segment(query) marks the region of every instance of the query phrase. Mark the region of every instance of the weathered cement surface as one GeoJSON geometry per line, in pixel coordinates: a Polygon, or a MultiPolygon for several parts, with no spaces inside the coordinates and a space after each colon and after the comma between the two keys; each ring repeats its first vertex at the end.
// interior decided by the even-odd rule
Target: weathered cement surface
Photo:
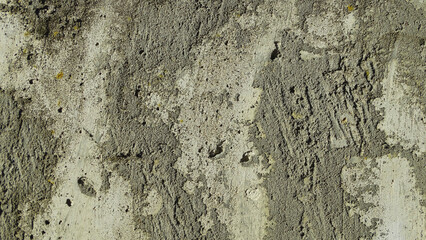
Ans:
{"type": "Polygon", "coordinates": [[[421,0],[369,1],[287,1],[265,0],[230,1],[165,0],[125,1],[0,0],[0,239],[426,239],[425,83],[426,35],[425,3],[421,0]]]}

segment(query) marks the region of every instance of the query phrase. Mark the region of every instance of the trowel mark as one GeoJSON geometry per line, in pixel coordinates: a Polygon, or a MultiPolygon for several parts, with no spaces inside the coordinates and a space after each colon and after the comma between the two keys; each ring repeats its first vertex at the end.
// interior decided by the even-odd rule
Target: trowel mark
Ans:
{"type": "Polygon", "coordinates": [[[377,159],[354,157],[349,161],[348,166],[342,170],[342,180],[344,189],[350,194],[365,204],[372,204],[372,206],[366,209],[348,202],[344,203],[351,208],[350,215],[356,214],[360,214],[360,219],[367,227],[373,227],[376,222],[378,224],[376,228],[372,230],[375,234],[374,239],[379,240],[392,239],[407,239],[420,240],[426,238],[425,223],[426,211],[425,207],[421,206],[422,196],[415,187],[415,177],[407,159],[397,156],[383,156],[377,159]]]}

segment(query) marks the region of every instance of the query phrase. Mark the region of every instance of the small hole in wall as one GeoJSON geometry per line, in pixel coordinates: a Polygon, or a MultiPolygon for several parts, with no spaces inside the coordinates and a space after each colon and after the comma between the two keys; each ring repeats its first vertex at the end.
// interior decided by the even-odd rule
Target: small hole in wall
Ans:
{"type": "Polygon", "coordinates": [[[50,221],[49,220],[45,220],[45,224],[48,225],[50,224],[50,221]]]}
{"type": "Polygon", "coordinates": [[[72,205],[72,203],[70,199],[68,199],[67,198],[66,203],[70,208],[72,205]]]}
{"type": "Polygon", "coordinates": [[[62,113],[63,109],[62,107],[58,109],[58,113],[62,113]]]}
{"type": "MultiPolygon", "coordinates": [[[[77,183],[80,185],[84,185],[85,182],[84,182],[83,178],[78,178],[77,183]]],[[[83,170],[82,169],[82,171],[83,171],[83,170]]]]}
{"type": "Polygon", "coordinates": [[[209,154],[209,158],[212,158],[222,153],[223,151],[223,146],[222,146],[224,142],[223,141],[219,143],[216,147],[216,149],[210,151],[209,154]]]}
{"type": "Polygon", "coordinates": [[[277,58],[278,56],[279,58],[280,52],[278,49],[278,42],[274,42],[275,46],[275,49],[272,51],[270,59],[273,60],[277,58]]]}
{"type": "Polygon", "coordinates": [[[135,90],[134,96],[139,97],[139,93],[141,92],[141,87],[139,84],[135,90]]]}
{"type": "Polygon", "coordinates": [[[34,239],[34,236],[32,235],[30,235],[30,239],[34,239]]]}
{"type": "Polygon", "coordinates": [[[249,156],[249,152],[246,153],[245,152],[240,160],[240,163],[245,163],[249,161],[250,160],[249,156]]]}
{"type": "Polygon", "coordinates": [[[295,91],[295,87],[290,87],[290,90],[289,88],[290,93],[294,93],[295,91]]]}
{"type": "Polygon", "coordinates": [[[43,231],[41,232],[43,236],[46,232],[44,231],[43,231]]]}
{"type": "Polygon", "coordinates": [[[29,79],[29,84],[34,84],[32,83],[34,82],[32,78],[30,81],[29,79]]]}
{"type": "Polygon", "coordinates": [[[99,43],[95,43],[95,46],[99,46],[99,43]]]}

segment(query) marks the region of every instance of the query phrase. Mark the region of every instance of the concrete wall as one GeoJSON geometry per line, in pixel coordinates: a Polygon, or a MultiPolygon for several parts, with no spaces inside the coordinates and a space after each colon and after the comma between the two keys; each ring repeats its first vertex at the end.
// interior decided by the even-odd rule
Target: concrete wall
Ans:
{"type": "Polygon", "coordinates": [[[195,0],[145,0],[141,1],[87,0],[0,0],[0,239],[340,239],[426,239],[425,87],[426,33],[425,4],[423,0],[359,1],[195,0]]]}

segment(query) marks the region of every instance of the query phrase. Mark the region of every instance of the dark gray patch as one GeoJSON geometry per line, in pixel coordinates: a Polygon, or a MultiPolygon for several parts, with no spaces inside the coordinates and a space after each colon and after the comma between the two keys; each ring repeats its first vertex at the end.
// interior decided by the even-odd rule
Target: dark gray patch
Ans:
{"type": "Polygon", "coordinates": [[[0,239],[23,239],[28,236],[20,227],[19,223],[32,224],[35,215],[41,213],[46,205],[50,201],[52,194],[52,185],[48,180],[53,179],[53,170],[56,165],[58,157],[55,153],[58,143],[46,128],[46,123],[38,117],[29,115],[25,108],[26,99],[14,99],[13,93],[0,90],[0,199],[0,239]],[[31,205],[23,217],[21,210],[27,204],[31,205]]]}
{"type": "Polygon", "coordinates": [[[23,1],[13,0],[6,4],[0,5],[0,11],[7,12],[18,15],[21,19],[28,32],[32,33],[36,38],[51,41],[56,41],[65,37],[69,38],[73,38],[79,33],[82,26],[89,18],[92,15],[91,8],[95,6],[98,1],[94,0],[87,0],[83,1],[79,0],[71,0],[67,1],[55,0],[41,0],[23,1]],[[54,31],[58,33],[53,36],[54,31]]]}
{"type": "Polygon", "coordinates": [[[77,183],[79,188],[81,192],[82,193],[86,195],[91,197],[95,197],[96,195],[96,190],[94,189],[93,182],[86,177],[80,177],[77,179],[77,183]]]}

